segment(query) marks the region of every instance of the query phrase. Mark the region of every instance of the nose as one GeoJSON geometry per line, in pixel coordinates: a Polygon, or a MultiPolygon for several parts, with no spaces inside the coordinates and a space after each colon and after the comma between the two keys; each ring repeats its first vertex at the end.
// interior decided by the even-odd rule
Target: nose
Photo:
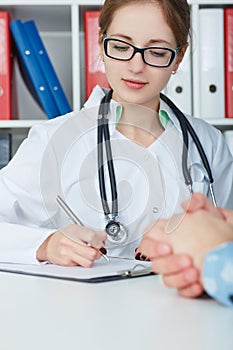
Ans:
{"type": "Polygon", "coordinates": [[[130,70],[135,73],[139,73],[139,72],[143,71],[144,67],[145,67],[145,63],[143,62],[142,53],[138,52],[137,51],[130,61],[128,61],[129,67],[130,70]]]}

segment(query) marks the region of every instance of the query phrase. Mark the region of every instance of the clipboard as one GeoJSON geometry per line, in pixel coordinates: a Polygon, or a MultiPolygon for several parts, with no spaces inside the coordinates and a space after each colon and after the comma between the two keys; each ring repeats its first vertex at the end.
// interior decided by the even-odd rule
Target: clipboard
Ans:
{"type": "Polygon", "coordinates": [[[0,272],[10,273],[29,276],[49,278],[76,282],[95,283],[106,282],[146,276],[154,274],[150,262],[138,261],[133,259],[131,260],[126,260],[122,258],[110,258],[111,261],[107,262],[102,258],[94,262],[93,266],[89,268],[86,268],[78,266],[67,267],[49,264],[39,264],[35,265],[6,263],[0,263],[0,272]]]}

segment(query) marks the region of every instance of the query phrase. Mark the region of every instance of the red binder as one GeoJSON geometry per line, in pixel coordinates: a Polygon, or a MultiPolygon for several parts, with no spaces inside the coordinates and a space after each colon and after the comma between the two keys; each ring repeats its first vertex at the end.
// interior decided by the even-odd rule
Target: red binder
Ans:
{"type": "Polygon", "coordinates": [[[98,42],[98,20],[100,12],[98,11],[86,11],[84,14],[84,31],[85,39],[84,37],[85,49],[85,69],[86,91],[86,99],[88,98],[94,86],[98,84],[102,87],[109,87],[104,71],[103,61],[101,61],[100,50],[98,42]]]}
{"type": "Polygon", "coordinates": [[[225,40],[224,38],[225,70],[225,114],[226,118],[233,118],[233,8],[225,8],[224,11],[224,34],[225,40]]]}
{"type": "Polygon", "coordinates": [[[10,31],[9,27],[10,19],[9,13],[4,11],[0,11],[0,120],[7,120],[12,119],[11,98],[11,69],[10,48],[10,31]]]}

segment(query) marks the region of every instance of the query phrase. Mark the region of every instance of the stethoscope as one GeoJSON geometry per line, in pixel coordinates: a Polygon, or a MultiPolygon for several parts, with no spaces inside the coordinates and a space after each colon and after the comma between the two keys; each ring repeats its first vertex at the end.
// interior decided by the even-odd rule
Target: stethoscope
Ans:
{"type": "MultiPolygon", "coordinates": [[[[110,103],[112,96],[112,90],[110,90],[102,99],[99,107],[98,118],[97,137],[98,151],[98,175],[100,195],[105,218],[107,222],[105,229],[109,239],[111,242],[120,244],[126,240],[128,236],[127,228],[119,221],[118,204],[116,181],[112,154],[108,120],[109,120],[108,114],[109,116],[110,103]],[[103,158],[103,143],[104,143],[111,189],[112,205],[111,212],[109,207],[106,193],[103,158]]],[[[189,133],[192,138],[197,149],[208,177],[210,194],[213,203],[216,207],[217,205],[213,189],[213,184],[214,180],[212,174],[209,163],[204,150],[197,135],[192,126],[185,116],[180,110],[168,97],[161,93],[160,98],[171,108],[178,120],[181,128],[183,140],[182,159],[182,170],[186,186],[189,186],[191,193],[193,183],[189,168],[188,167],[188,161],[189,133]]]]}

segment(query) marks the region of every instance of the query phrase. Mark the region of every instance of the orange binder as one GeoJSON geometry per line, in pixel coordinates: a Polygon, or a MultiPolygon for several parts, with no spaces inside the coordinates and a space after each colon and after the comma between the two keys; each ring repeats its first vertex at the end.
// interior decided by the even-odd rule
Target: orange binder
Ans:
{"type": "Polygon", "coordinates": [[[100,12],[98,11],[85,11],[84,16],[84,32],[85,38],[84,36],[85,50],[85,70],[86,92],[86,99],[88,98],[94,86],[98,84],[102,87],[109,87],[105,74],[104,69],[103,62],[101,61],[100,50],[98,42],[98,20],[100,12]]]}
{"type": "Polygon", "coordinates": [[[11,98],[11,69],[10,48],[10,31],[9,27],[10,19],[9,13],[5,11],[0,11],[0,120],[7,120],[12,119],[11,98]]]}
{"type": "Polygon", "coordinates": [[[226,118],[233,118],[233,8],[225,8],[224,11],[224,34],[225,40],[224,38],[225,70],[225,114],[226,118]]]}

